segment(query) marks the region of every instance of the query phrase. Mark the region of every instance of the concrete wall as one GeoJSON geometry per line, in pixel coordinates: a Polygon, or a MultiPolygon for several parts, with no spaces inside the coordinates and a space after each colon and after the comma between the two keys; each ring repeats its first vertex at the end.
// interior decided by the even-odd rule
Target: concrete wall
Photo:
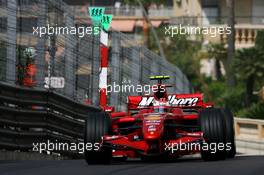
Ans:
{"type": "Polygon", "coordinates": [[[250,155],[264,155],[264,120],[245,119],[243,118],[235,118],[235,126],[236,140],[237,152],[240,153],[250,155]]]}

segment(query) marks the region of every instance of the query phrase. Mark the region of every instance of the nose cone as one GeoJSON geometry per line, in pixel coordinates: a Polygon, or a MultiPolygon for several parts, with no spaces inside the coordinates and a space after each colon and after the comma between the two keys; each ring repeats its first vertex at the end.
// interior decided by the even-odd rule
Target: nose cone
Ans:
{"type": "Polygon", "coordinates": [[[145,118],[143,122],[143,133],[144,139],[149,140],[159,139],[162,136],[163,132],[163,123],[164,121],[162,117],[158,116],[149,116],[145,118]]]}

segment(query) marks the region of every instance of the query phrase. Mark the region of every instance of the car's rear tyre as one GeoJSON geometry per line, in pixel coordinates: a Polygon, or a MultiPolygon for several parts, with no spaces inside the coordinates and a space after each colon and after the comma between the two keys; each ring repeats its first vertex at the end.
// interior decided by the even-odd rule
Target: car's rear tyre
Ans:
{"type": "MultiPolygon", "coordinates": [[[[97,145],[101,144],[102,138],[102,136],[110,134],[111,130],[111,120],[108,114],[102,112],[100,113],[95,113],[91,115],[86,119],[85,124],[84,143],[87,144],[97,145]]],[[[111,162],[112,154],[112,150],[111,148],[106,146],[107,145],[102,145],[98,151],[98,149],[94,150],[89,150],[85,149],[85,159],[88,164],[108,164],[111,162]]]]}
{"type": "Polygon", "coordinates": [[[199,113],[199,123],[202,131],[204,135],[205,142],[202,146],[201,149],[201,153],[202,159],[206,161],[217,160],[222,160],[226,158],[225,144],[226,140],[225,131],[226,131],[224,114],[221,109],[212,108],[208,108],[203,110],[199,113]],[[205,145],[206,143],[207,147],[205,145]]]}
{"type": "Polygon", "coordinates": [[[227,158],[234,158],[236,153],[235,137],[234,126],[234,120],[232,112],[228,109],[224,109],[223,111],[225,115],[226,129],[226,142],[229,146],[230,149],[227,149],[226,154],[227,154],[227,158]]]}

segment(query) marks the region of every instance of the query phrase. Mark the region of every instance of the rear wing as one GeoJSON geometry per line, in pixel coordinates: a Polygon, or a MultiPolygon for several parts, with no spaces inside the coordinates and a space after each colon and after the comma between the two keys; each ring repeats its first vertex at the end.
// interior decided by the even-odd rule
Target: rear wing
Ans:
{"type": "MultiPolygon", "coordinates": [[[[197,93],[195,94],[169,94],[168,96],[168,100],[169,104],[173,107],[192,108],[196,107],[197,108],[202,108],[211,107],[214,105],[211,103],[204,103],[203,100],[203,96],[201,93],[197,93]]],[[[128,110],[138,110],[144,108],[148,108],[153,105],[154,97],[155,96],[128,96],[128,110]]]]}

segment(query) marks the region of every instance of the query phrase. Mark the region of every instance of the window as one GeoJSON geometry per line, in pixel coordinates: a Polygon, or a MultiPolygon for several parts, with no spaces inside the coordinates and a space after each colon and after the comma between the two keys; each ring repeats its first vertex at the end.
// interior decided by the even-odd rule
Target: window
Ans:
{"type": "Polygon", "coordinates": [[[202,7],[217,7],[218,5],[218,0],[202,0],[201,3],[202,3],[202,7]]]}
{"type": "Polygon", "coordinates": [[[36,27],[37,25],[37,18],[18,18],[17,21],[17,31],[20,32],[27,32],[32,33],[33,29],[33,27],[36,27]]]}
{"type": "Polygon", "coordinates": [[[7,7],[7,0],[0,0],[0,7],[7,7]]]}
{"type": "Polygon", "coordinates": [[[5,17],[0,17],[0,31],[1,33],[6,32],[7,28],[7,18],[5,17]]]}

